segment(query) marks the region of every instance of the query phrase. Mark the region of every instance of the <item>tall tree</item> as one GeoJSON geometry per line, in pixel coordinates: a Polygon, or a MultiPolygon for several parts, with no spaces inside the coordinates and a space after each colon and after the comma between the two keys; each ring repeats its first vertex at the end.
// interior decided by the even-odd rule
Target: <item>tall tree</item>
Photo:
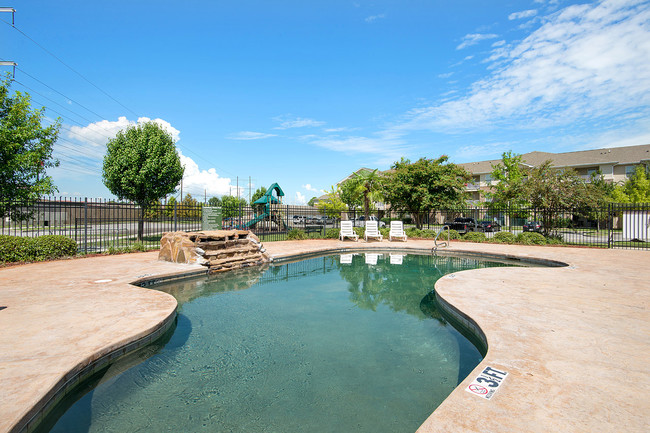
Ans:
{"type": "Polygon", "coordinates": [[[168,194],[174,193],[183,176],[184,169],[181,164],[172,136],[160,126],[154,122],[148,122],[129,127],[125,130],[118,132],[115,138],[110,140],[107,145],[107,152],[103,161],[103,182],[111,192],[121,199],[126,199],[137,203],[141,210],[138,225],[138,240],[142,240],[144,226],[143,221],[144,213],[150,204],[164,197],[168,194]]]}
{"type": "Polygon", "coordinates": [[[230,218],[234,217],[239,216],[239,209],[247,207],[247,201],[243,198],[232,196],[223,196],[222,200],[223,218],[230,218]]]}
{"type": "Polygon", "coordinates": [[[345,204],[349,210],[354,210],[358,207],[362,205],[362,199],[356,184],[350,179],[348,179],[337,186],[336,193],[339,200],[345,204]]]}
{"type": "Polygon", "coordinates": [[[7,77],[0,84],[0,217],[10,216],[14,220],[26,219],[30,215],[22,211],[28,203],[44,195],[55,193],[57,190],[52,181],[51,177],[46,175],[46,169],[57,166],[59,162],[52,157],[53,146],[57,139],[60,126],[59,120],[48,126],[43,126],[44,108],[33,110],[31,106],[31,97],[27,94],[16,91],[13,95],[9,93],[11,80],[7,77]]]}
{"type": "Polygon", "coordinates": [[[471,175],[461,167],[449,162],[445,154],[436,159],[422,158],[412,164],[407,158],[394,163],[391,172],[387,174],[384,192],[386,202],[390,204],[393,210],[404,211],[411,213],[418,228],[422,227],[423,217],[434,208],[443,209],[456,209],[464,207],[466,202],[465,184],[470,181],[471,175]]]}
{"type": "Polygon", "coordinates": [[[316,202],[318,199],[318,197],[315,197],[315,196],[311,198],[308,202],[308,206],[309,206],[313,207],[316,202]]]}
{"type": "Polygon", "coordinates": [[[215,207],[221,206],[221,200],[217,197],[211,197],[208,201],[208,206],[215,207]]]}
{"type": "Polygon", "coordinates": [[[522,156],[509,151],[503,153],[501,162],[492,166],[493,169],[491,173],[492,178],[491,185],[491,191],[485,194],[488,199],[488,206],[492,208],[515,206],[523,206],[527,205],[527,200],[524,194],[523,184],[525,183],[528,171],[523,165],[522,156]]]}
{"type": "Polygon", "coordinates": [[[372,171],[364,170],[354,173],[354,174],[350,181],[357,192],[357,195],[361,197],[365,215],[365,219],[368,220],[372,205],[377,202],[383,200],[383,191],[382,186],[383,177],[378,172],[378,168],[372,171]]]}

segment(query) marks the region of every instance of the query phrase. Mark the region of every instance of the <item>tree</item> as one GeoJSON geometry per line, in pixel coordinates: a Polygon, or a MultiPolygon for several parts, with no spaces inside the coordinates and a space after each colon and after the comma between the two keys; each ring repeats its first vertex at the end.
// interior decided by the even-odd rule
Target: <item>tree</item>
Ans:
{"type": "Polygon", "coordinates": [[[493,208],[516,206],[526,206],[527,202],[523,188],[528,172],[523,166],[522,156],[509,151],[503,153],[501,162],[492,166],[493,170],[491,173],[492,179],[490,192],[485,194],[489,201],[488,207],[493,208]]]}
{"type": "Polygon", "coordinates": [[[178,204],[177,212],[179,217],[192,220],[196,220],[200,218],[202,204],[197,199],[193,198],[191,194],[187,193],[184,197],[182,201],[178,204]]]}
{"type": "Polygon", "coordinates": [[[248,203],[245,199],[237,197],[231,196],[223,196],[222,200],[223,218],[231,218],[239,215],[239,209],[246,207],[248,203]]]}
{"type": "Polygon", "coordinates": [[[348,210],[353,210],[362,205],[362,199],[356,184],[350,179],[348,179],[340,184],[337,188],[337,195],[340,201],[344,203],[347,206],[348,210]]]}
{"type": "Polygon", "coordinates": [[[448,163],[447,155],[443,155],[437,159],[422,158],[413,163],[404,158],[392,165],[392,172],[388,173],[384,188],[385,201],[390,204],[392,210],[411,212],[418,229],[422,227],[424,215],[435,208],[442,209],[456,209],[464,207],[466,202],[465,184],[471,180],[471,175],[461,167],[452,163],[448,163]]]}
{"type": "Polygon", "coordinates": [[[368,220],[371,207],[376,202],[383,200],[382,180],[383,180],[382,176],[378,173],[378,168],[372,171],[364,170],[353,174],[353,176],[349,181],[359,197],[361,197],[364,209],[365,219],[368,220]]]}
{"type": "Polygon", "coordinates": [[[176,187],[180,182],[183,176],[184,170],[182,166],[171,135],[154,122],[148,122],[129,127],[125,130],[118,132],[116,136],[107,143],[107,151],[103,163],[103,181],[109,190],[119,198],[130,200],[138,204],[141,210],[138,225],[138,240],[142,241],[143,231],[143,215],[150,204],[176,191],[176,187]]]}
{"type": "Polygon", "coordinates": [[[267,192],[267,188],[262,186],[256,190],[252,196],[250,203],[250,206],[254,208],[255,213],[260,213],[264,212],[265,205],[263,204],[254,204],[257,200],[263,197],[267,192]]]}
{"type": "Polygon", "coordinates": [[[568,211],[578,213],[587,214],[591,208],[603,199],[602,192],[587,183],[572,169],[559,169],[552,167],[552,161],[546,161],[538,167],[531,169],[527,179],[523,186],[523,191],[531,206],[541,210],[543,227],[545,234],[559,227],[560,216],[568,211]]]}
{"type": "Polygon", "coordinates": [[[320,212],[331,218],[340,218],[342,212],[346,209],[346,205],[341,199],[339,195],[339,191],[332,186],[325,199],[318,201],[317,207],[320,212]]]}
{"type": "Polygon", "coordinates": [[[217,197],[211,197],[208,201],[208,206],[214,207],[218,207],[221,206],[221,200],[217,197]]]}
{"type": "Polygon", "coordinates": [[[57,191],[50,176],[46,176],[46,169],[58,166],[59,162],[52,157],[53,146],[58,137],[60,123],[58,119],[50,126],[45,127],[41,125],[44,115],[44,108],[32,111],[30,94],[17,92],[10,96],[10,80],[8,77],[0,83],[0,217],[10,216],[14,221],[28,218],[30,214],[20,210],[26,205],[44,195],[52,194],[57,191]]]}
{"type": "Polygon", "coordinates": [[[636,167],[635,171],[630,178],[625,181],[622,185],[617,185],[610,194],[612,201],[620,203],[650,203],[650,166],[646,165],[640,165],[636,167]]]}
{"type": "Polygon", "coordinates": [[[318,199],[318,197],[315,197],[315,196],[311,198],[308,202],[308,206],[313,207],[318,199]]]}

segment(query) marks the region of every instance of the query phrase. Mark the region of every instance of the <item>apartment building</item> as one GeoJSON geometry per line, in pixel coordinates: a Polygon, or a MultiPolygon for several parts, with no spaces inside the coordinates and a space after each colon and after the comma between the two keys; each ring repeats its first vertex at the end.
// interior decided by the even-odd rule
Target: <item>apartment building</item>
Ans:
{"type": "MultiPolygon", "coordinates": [[[[553,166],[557,168],[573,168],[586,180],[590,179],[591,174],[599,170],[607,181],[615,183],[623,182],[634,173],[636,166],[646,163],[650,164],[650,144],[642,145],[609,148],[561,153],[540,152],[536,151],[522,154],[522,162],[529,167],[536,167],[549,160],[551,161],[553,166]]],[[[500,159],[458,164],[472,174],[474,180],[466,187],[473,201],[482,201],[482,194],[490,189],[492,167],[500,163],[500,159]]]]}

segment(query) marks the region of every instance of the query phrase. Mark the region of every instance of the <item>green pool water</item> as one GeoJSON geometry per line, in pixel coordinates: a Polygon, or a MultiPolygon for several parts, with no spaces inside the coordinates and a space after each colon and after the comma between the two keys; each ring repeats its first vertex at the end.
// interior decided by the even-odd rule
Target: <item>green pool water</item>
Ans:
{"type": "Polygon", "coordinates": [[[448,273],[484,267],[508,266],[504,263],[481,261],[473,258],[386,254],[375,256],[364,254],[332,255],[156,286],[179,299],[178,324],[162,339],[103,370],[68,397],[41,427],[40,431],[73,432],[413,432],[482,359],[476,347],[444,319],[436,307],[432,290],[437,279],[448,273]]]}

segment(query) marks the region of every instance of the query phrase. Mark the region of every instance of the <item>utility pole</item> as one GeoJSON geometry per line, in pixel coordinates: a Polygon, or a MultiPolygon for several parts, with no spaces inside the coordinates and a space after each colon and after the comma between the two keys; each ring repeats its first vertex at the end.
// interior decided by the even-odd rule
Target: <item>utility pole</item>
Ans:
{"type": "MultiPolygon", "coordinates": [[[[0,61],[0,66],[11,66],[13,67],[13,71],[12,78],[15,78],[15,72],[17,64],[16,62],[10,61],[0,61]]],[[[14,15],[15,17],[15,9],[10,7],[0,7],[0,12],[11,12],[12,16],[12,26],[16,25],[15,24],[14,15]]]]}

